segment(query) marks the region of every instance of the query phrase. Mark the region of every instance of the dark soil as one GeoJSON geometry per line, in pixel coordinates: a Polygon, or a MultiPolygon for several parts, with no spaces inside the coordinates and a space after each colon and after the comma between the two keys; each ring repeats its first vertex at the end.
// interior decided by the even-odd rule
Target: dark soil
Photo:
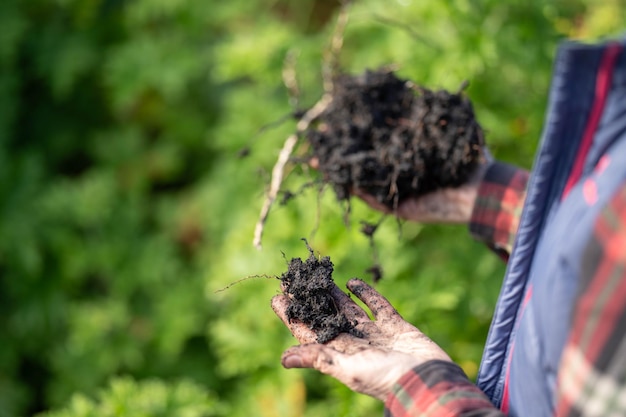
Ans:
{"type": "Polygon", "coordinates": [[[421,195],[445,187],[456,187],[466,182],[482,157],[483,133],[475,118],[471,103],[462,93],[456,94],[443,91],[432,91],[398,78],[390,71],[380,70],[366,72],[359,76],[341,75],[335,80],[332,103],[319,118],[317,123],[306,132],[306,138],[311,145],[313,156],[319,160],[319,169],[325,182],[331,183],[340,201],[349,199],[351,189],[359,188],[375,196],[377,200],[392,208],[405,199],[421,195]]]}
{"type": "Polygon", "coordinates": [[[300,258],[293,258],[288,265],[288,271],[282,274],[281,279],[284,293],[288,296],[291,302],[286,312],[289,320],[297,320],[305,324],[315,332],[318,343],[325,343],[333,339],[339,334],[343,332],[349,333],[358,337],[363,336],[338,308],[331,294],[332,289],[335,285],[332,277],[333,265],[329,257],[316,258],[311,248],[307,244],[310,254],[307,260],[303,262],[300,258]]]}

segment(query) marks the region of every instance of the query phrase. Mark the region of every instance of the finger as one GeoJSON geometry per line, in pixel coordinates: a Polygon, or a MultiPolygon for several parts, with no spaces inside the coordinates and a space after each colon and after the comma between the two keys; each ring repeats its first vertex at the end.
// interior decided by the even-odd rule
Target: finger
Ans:
{"type": "Polygon", "coordinates": [[[327,346],[320,344],[314,343],[291,347],[284,352],[281,358],[281,363],[286,369],[295,368],[310,368],[315,369],[325,374],[332,376],[336,376],[337,365],[340,361],[343,354],[327,346]]]}
{"type": "Polygon", "coordinates": [[[364,302],[367,307],[371,310],[376,320],[382,322],[403,320],[401,316],[389,302],[389,301],[380,294],[365,282],[359,279],[353,278],[347,284],[348,289],[364,302]]]}
{"type": "Polygon", "coordinates": [[[271,303],[272,308],[276,314],[288,328],[294,337],[301,343],[314,343],[317,339],[316,334],[304,324],[296,320],[290,320],[287,315],[287,311],[290,301],[285,295],[277,295],[272,298],[271,303]]]}
{"type": "Polygon", "coordinates": [[[368,322],[371,320],[366,312],[350,298],[345,292],[341,290],[338,286],[334,285],[331,291],[331,294],[340,310],[346,317],[350,322],[356,321],[357,323],[368,322]]]}
{"type": "Polygon", "coordinates": [[[358,188],[351,189],[351,194],[359,198],[364,201],[367,205],[376,210],[388,214],[392,213],[392,210],[387,206],[379,201],[378,201],[376,197],[358,188]]]}

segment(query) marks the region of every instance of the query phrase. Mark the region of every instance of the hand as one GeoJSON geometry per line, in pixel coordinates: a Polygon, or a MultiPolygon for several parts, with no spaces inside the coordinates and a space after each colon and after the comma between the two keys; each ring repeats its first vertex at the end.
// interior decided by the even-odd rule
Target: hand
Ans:
{"type": "MultiPolygon", "coordinates": [[[[391,208],[380,202],[372,195],[358,188],[351,190],[351,194],[359,198],[372,208],[383,213],[392,214],[404,220],[426,223],[458,223],[465,224],[470,221],[480,184],[489,164],[493,159],[488,149],[483,147],[482,159],[466,184],[456,187],[445,188],[417,197],[405,199],[395,209],[391,208]]],[[[316,169],[319,163],[315,157],[309,161],[310,166],[316,169]]]]}
{"type": "Polygon", "coordinates": [[[470,221],[480,184],[489,165],[493,160],[487,148],[483,148],[483,158],[466,184],[456,187],[444,188],[419,197],[409,198],[401,202],[395,210],[381,203],[373,196],[355,188],[352,193],[371,207],[384,213],[393,214],[405,220],[426,223],[460,223],[465,224],[470,221]]]}
{"type": "Polygon", "coordinates": [[[395,210],[378,201],[375,197],[359,189],[353,189],[352,194],[358,197],[372,208],[381,212],[394,215],[402,219],[412,221],[424,223],[456,223],[465,224],[470,221],[478,191],[479,182],[471,182],[456,188],[445,188],[417,197],[409,198],[401,202],[395,210]]]}
{"type": "Polygon", "coordinates": [[[302,323],[289,320],[285,314],[290,300],[284,295],[275,296],[272,300],[272,308],[302,345],[289,348],[282,354],[281,363],[286,368],[313,368],[337,379],[355,391],[369,395],[384,401],[395,383],[409,370],[430,360],[442,360],[451,361],[448,355],[437,345],[415,327],[405,321],[386,299],[366,283],[358,279],[351,279],[347,285],[349,290],[365,303],[374,315],[375,320],[370,320],[368,314],[335,285],[332,294],[338,307],[363,335],[362,339],[343,332],[327,344],[315,343],[316,337],[315,333],[302,323]]]}

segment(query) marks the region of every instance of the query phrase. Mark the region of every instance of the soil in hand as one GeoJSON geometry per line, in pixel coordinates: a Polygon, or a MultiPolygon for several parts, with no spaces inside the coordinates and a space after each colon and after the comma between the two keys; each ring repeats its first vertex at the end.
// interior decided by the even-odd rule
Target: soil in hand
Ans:
{"type": "Polygon", "coordinates": [[[346,332],[358,337],[363,336],[339,309],[331,293],[335,285],[332,277],[333,265],[329,257],[316,258],[312,250],[307,244],[310,254],[307,260],[303,261],[299,258],[292,258],[288,265],[288,269],[280,278],[283,284],[283,292],[291,301],[286,313],[289,320],[297,320],[305,324],[316,333],[318,343],[325,343],[333,339],[342,332],[346,332]]]}
{"type": "Polygon", "coordinates": [[[349,199],[351,189],[358,188],[376,197],[378,201],[392,208],[405,199],[422,195],[441,188],[459,186],[467,182],[483,155],[484,138],[482,130],[475,119],[471,103],[461,92],[457,94],[441,91],[432,91],[396,77],[392,71],[380,70],[366,72],[359,76],[341,75],[335,79],[331,103],[319,117],[316,124],[306,131],[306,139],[311,144],[312,154],[317,160],[325,182],[331,183],[340,200],[349,199]]]}

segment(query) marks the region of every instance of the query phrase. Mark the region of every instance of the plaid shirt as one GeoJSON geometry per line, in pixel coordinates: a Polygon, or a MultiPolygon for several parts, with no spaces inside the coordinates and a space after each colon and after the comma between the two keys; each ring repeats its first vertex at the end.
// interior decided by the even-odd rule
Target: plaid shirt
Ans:
{"type": "MultiPolygon", "coordinates": [[[[626,183],[614,196],[598,218],[583,258],[581,280],[569,338],[564,349],[557,381],[556,416],[626,416],[626,183]]],[[[457,365],[440,361],[431,361],[411,370],[398,381],[386,402],[385,415],[394,417],[415,416],[441,417],[446,416],[503,416],[502,412],[494,407],[483,393],[471,382],[457,365]]],[[[479,192],[470,228],[471,233],[505,258],[511,249],[525,195],[528,173],[496,162],[488,171],[479,192]]]]}

